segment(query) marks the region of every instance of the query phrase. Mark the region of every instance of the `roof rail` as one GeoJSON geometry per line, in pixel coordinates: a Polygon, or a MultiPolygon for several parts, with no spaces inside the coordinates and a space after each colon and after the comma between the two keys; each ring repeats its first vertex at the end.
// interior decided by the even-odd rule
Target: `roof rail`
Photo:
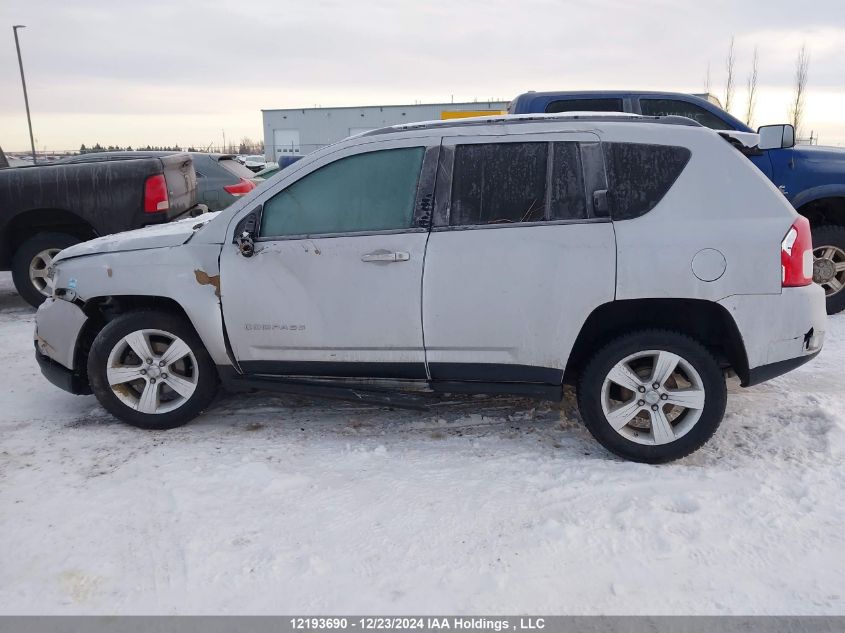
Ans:
{"type": "Polygon", "coordinates": [[[400,124],[376,129],[361,133],[356,136],[365,137],[403,131],[421,130],[445,128],[458,128],[487,125],[505,125],[562,121],[605,122],[630,122],[701,127],[700,123],[688,118],[674,115],[658,116],[646,116],[630,113],[613,113],[573,112],[571,113],[534,114],[482,116],[458,119],[427,121],[400,124]]]}

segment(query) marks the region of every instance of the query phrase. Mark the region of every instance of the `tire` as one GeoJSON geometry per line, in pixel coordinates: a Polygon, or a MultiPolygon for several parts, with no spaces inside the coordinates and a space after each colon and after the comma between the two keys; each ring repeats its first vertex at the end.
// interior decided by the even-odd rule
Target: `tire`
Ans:
{"type": "Polygon", "coordinates": [[[593,356],[581,374],[577,388],[578,404],[585,425],[597,441],[614,454],[632,461],[656,464],[680,459],[704,445],[716,431],[724,415],[727,397],[725,379],[718,363],[706,348],[688,336],[665,330],[645,330],[634,332],[615,338],[593,356]],[[674,373],[662,373],[669,377],[655,390],[653,386],[653,372],[660,359],[660,367],[676,366],[674,373]],[[633,374],[618,369],[623,361],[633,374]],[[667,352],[680,358],[674,366],[667,352]],[[672,403],[682,400],[689,406],[681,408],[672,403]],[[611,370],[619,381],[610,380],[611,370]],[[620,386],[624,381],[632,388],[627,389],[620,386]],[[629,422],[620,427],[620,422],[629,418],[629,422]],[[660,421],[655,425],[655,415],[660,421]]]}
{"type": "Polygon", "coordinates": [[[137,427],[158,430],[169,429],[184,425],[201,413],[210,403],[217,390],[218,377],[215,366],[192,326],[181,317],[167,312],[143,310],[123,314],[110,322],[99,332],[92,345],[87,366],[91,388],[101,405],[114,416],[137,427]]]}
{"type": "Polygon", "coordinates": [[[61,250],[80,242],[81,240],[69,234],[54,232],[37,234],[23,242],[14,253],[12,260],[12,271],[14,284],[21,297],[34,307],[38,307],[52,292],[51,280],[40,271],[46,271],[52,263],[52,257],[61,250]],[[30,274],[35,271],[42,274],[34,277],[30,274]],[[45,260],[45,256],[49,256],[49,260],[45,260]]]}
{"type": "Polygon", "coordinates": [[[823,286],[826,293],[826,301],[827,313],[831,315],[845,310],[845,227],[834,225],[823,225],[812,229],[813,250],[815,259],[813,280],[823,286]],[[821,260],[828,260],[823,265],[821,260]]]}

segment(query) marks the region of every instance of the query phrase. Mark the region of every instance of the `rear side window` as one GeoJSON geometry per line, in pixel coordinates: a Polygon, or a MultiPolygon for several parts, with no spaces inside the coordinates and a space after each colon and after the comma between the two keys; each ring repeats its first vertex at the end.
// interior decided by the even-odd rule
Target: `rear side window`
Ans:
{"type": "Polygon", "coordinates": [[[683,170],[692,155],[687,148],[672,146],[628,143],[603,143],[610,193],[611,215],[614,220],[624,220],[638,217],[650,211],[656,206],[671,187],[683,170]]]}
{"type": "Polygon", "coordinates": [[[596,98],[592,99],[573,99],[552,101],[546,106],[545,113],[576,112],[580,111],[587,112],[623,112],[623,103],[621,98],[596,98]]]}
{"type": "Polygon", "coordinates": [[[535,143],[462,144],[456,148],[452,190],[450,225],[469,225],[528,222],[543,220],[545,215],[545,190],[548,154],[548,143],[535,143]]]}
{"type": "Polygon", "coordinates": [[[517,143],[465,144],[456,147],[452,186],[449,223],[453,226],[505,224],[550,220],[586,218],[587,213],[579,146],[576,142],[531,142],[517,143]]]}
{"type": "Polygon", "coordinates": [[[252,179],[256,174],[237,161],[233,159],[220,159],[218,162],[219,165],[235,176],[239,178],[252,179]]]}
{"type": "Polygon", "coordinates": [[[732,129],[730,125],[702,107],[692,103],[671,99],[644,99],[640,99],[641,114],[649,116],[659,116],[674,115],[689,118],[708,128],[720,130],[732,129]]]}

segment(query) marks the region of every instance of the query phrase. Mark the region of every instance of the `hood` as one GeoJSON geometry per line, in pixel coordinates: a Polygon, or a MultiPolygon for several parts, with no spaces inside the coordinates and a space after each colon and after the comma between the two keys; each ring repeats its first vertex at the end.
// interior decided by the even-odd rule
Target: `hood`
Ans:
{"type": "Polygon", "coordinates": [[[830,146],[806,145],[795,145],[793,149],[799,156],[809,161],[836,161],[841,163],[845,162],[845,148],[834,147],[830,146]]]}
{"type": "Polygon", "coordinates": [[[169,247],[179,246],[186,242],[201,228],[217,215],[216,213],[206,213],[199,217],[190,217],[185,219],[164,224],[150,226],[140,229],[104,236],[63,249],[53,260],[59,261],[82,256],[113,252],[120,252],[169,247]]]}

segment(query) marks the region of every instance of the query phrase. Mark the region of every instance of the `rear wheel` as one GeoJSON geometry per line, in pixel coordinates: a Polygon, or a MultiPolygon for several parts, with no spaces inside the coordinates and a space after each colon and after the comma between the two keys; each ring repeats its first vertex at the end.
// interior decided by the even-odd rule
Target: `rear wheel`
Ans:
{"type": "Polygon", "coordinates": [[[52,296],[53,288],[52,273],[53,259],[63,249],[81,242],[78,238],[68,234],[51,232],[37,234],[22,243],[13,256],[12,267],[13,278],[18,294],[34,307],[38,307],[47,297],[52,296]]]}
{"type": "Polygon", "coordinates": [[[813,250],[814,257],[813,280],[824,288],[826,294],[827,314],[835,314],[845,309],[845,227],[833,225],[823,225],[812,230],[813,250]]]}
{"type": "Polygon", "coordinates": [[[118,418],[141,428],[156,429],[168,429],[183,425],[198,415],[211,401],[216,391],[217,375],[214,365],[196,333],[182,318],[168,313],[149,311],[139,311],[125,314],[108,323],[94,340],[88,360],[88,373],[92,390],[103,407],[118,418]]]}
{"type": "Polygon", "coordinates": [[[661,463],[681,458],[700,448],[716,431],[724,414],[727,393],[724,377],[717,362],[705,347],[688,337],[672,331],[648,330],[621,336],[596,353],[583,372],[578,387],[579,408],[587,428],[604,447],[622,457],[638,462],[661,463]]]}

